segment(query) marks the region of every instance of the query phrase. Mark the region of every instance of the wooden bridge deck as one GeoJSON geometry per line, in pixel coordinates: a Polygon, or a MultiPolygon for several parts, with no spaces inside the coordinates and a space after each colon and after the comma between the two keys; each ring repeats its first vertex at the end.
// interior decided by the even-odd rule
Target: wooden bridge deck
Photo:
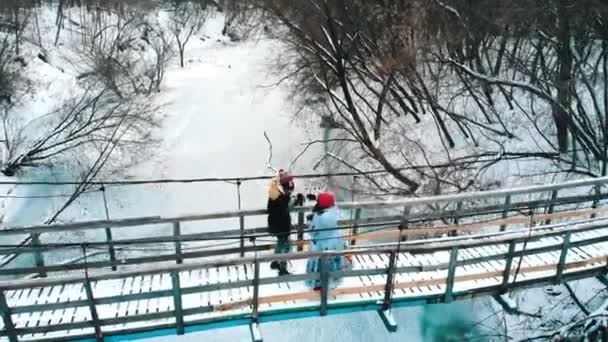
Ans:
{"type": "MultiPolygon", "coordinates": [[[[12,261],[19,254],[33,254],[35,267],[0,268],[0,275],[9,276],[37,275],[41,277],[0,281],[0,341],[118,340],[150,332],[157,334],[179,334],[225,323],[251,324],[254,341],[258,336],[253,327],[268,320],[373,309],[379,310],[389,329],[395,328],[388,312],[393,306],[443,302],[485,295],[500,295],[512,290],[602,275],[608,270],[608,206],[603,206],[608,194],[601,189],[608,182],[606,178],[477,193],[420,198],[389,202],[345,203],[340,206],[353,210],[355,219],[342,221],[337,229],[349,229],[351,246],[348,250],[319,253],[301,252],[278,256],[264,252],[273,245],[256,245],[255,238],[265,235],[265,228],[245,229],[245,217],[265,214],[264,210],[243,211],[167,218],[154,217],[111,221],[85,222],[62,225],[6,228],[0,231],[0,236],[19,235],[28,237],[22,245],[0,247],[0,254],[12,261]],[[52,264],[64,250],[81,248],[78,243],[44,243],[42,237],[50,232],[71,234],[89,230],[105,233],[106,241],[82,241],[82,246],[95,246],[107,253],[107,259],[89,262],[85,259],[71,264],[52,264]],[[185,233],[181,224],[185,222],[239,218],[240,230],[185,233]],[[321,258],[322,265],[327,265],[327,259],[338,255],[352,257],[352,269],[330,272],[326,266],[318,273],[305,273],[306,261],[311,258],[321,258]],[[153,243],[174,248],[169,254],[119,255],[119,246],[137,246],[144,249],[153,243]],[[239,243],[239,248],[195,250],[183,250],[183,244],[226,240],[239,243]],[[274,259],[288,260],[293,275],[279,277],[268,265],[274,259]],[[396,208],[403,214],[362,218],[362,209],[396,208]],[[169,236],[150,236],[148,228],[164,224],[173,227],[169,236]],[[111,233],[130,227],[137,227],[135,237],[116,239],[111,233]],[[321,280],[321,291],[315,292],[304,281],[321,280]],[[427,211],[427,205],[441,203],[442,209],[427,211]],[[330,288],[332,278],[342,279],[337,287],[330,288]],[[436,238],[447,233],[460,236],[436,238]],[[399,242],[404,237],[420,239],[399,242]],[[371,231],[357,231],[366,225],[371,231]],[[354,245],[363,241],[369,246],[354,245]]],[[[305,246],[304,208],[299,208],[297,230],[298,250],[305,246]]]]}
{"type": "MultiPolygon", "coordinates": [[[[105,335],[172,326],[177,326],[173,283],[178,277],[183,325],[222,320],[251,314],[251,307],[254,296],[255,264],[245,263],[238,265],[225,265],[214,267],[182,265],[185,270],[174,272],[157,272],[143,275],[117,274],[115,279],[97,280],[92,276],[90,283],[94,298],[98,324],[105,335]]],[[[431,301],[445,301],[449,291],[452,296],[504,285],[513,288],[530,281],[556,277],[565,235],[557,235],[530,240],[524,250],[525,241],[514,244],[514,251],[527,252],[515,279],[519,258],[514,258],[508,282],[503,284],[509,246],[509,242],[466,248],[458,248],[452,290],[447,290],[450,268],[450,257],[453,250],[429,252],[400,252],[395,259],[397,264],[392,301],[418,300],[427,298],[431,301]]],[[[50,278],[48,286],[32,287],[25,283],[11,285],[20,288],[5,291],[6,303],[12,313],[13,331],[19,341],[48,340],[64,340],[95,335],[94,324],[84,282],[54,284],[50,278]]],[[[354,253],[352,273],[365,273],[358,276],[344,276],[339,287],[329,291],[327,302],[329,306],[351,305],[384,300],[391,253],[354,253]]],[[[305,258],[290,261],[293,275],[282,281],[269,267],[268,261],[260,262],[259,315],[276,310],[296,310],[320,306],[320,292],[314,292],[296,277],[305,277],[305,258]],[[280,281],[276,283],[264,284],[265,280],[280,281]]],[[[569,249],[563,264],[563,276],[580,271],[593,270],[607,265],[608,249],[608,228],[571,233],[569,244],[588,241],[600,241],[569,249]]],[[[7,330],[2,326],[4,336],[2,340],[8,341],[7,330]]]]}

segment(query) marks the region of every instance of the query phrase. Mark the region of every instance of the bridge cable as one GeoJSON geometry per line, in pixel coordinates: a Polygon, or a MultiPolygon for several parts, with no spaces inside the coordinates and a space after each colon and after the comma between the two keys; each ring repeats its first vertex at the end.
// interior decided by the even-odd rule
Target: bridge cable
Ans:
{"type": "MultiPolygon", "coordinates": [[[[193,178],[173,179],[167,178],[143,180],[119,181],[109,181],[107,180],[86,182],[89,185],[123,186],[130,185],[161,184],[174,184],[201,183],[224,182],[250,181],[261,180],[269,180],[275,178],[276,174],[271,176],[233,177],[211,177],[193,178]]],[[[389,172],[383,169],[378,169],[367,171],[345,172],[305,174],[294,175],[295,178],[306,179],[313,179],[329,177],[340,177],[370,175],[379,175],[388,174],[389,172]]],[[[73,180],[67,181],[0,181],[0,185],[80,185],[84,182],[73,180]]],[[[405,171],[443,168],[453,166],[454,162],[425,165],[414,165],[397,168],[396,171],[405,171]]],[[[458,164],[464,164],[469,165],[486,163],[496,160],[496,158],[480,158],[476,160],[466,161],[462,161],[458,164]]],[[[533,160],[538,158],[535,156],[529,156],[521,159],[523,160],[528,159],[533,160]]]]}

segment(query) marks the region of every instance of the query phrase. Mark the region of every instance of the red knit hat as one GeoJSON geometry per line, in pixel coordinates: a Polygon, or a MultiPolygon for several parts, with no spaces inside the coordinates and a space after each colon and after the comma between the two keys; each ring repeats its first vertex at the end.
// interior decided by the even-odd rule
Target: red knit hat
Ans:
{"type": "Polygon", "coordinates": [[[335,204],[335,197],[333,193],[329,192],[323,192],[325,193],[320,193],[317,197],[317,201],[319,209],[327,209],[333,207],[335,204]]]}

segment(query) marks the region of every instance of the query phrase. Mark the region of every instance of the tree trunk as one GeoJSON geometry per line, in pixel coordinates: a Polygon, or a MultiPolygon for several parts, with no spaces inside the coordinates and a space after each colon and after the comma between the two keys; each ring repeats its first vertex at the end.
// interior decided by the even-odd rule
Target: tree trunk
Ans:
{"type": "Polygon", "coordinates": [[[571,35],[570,28],[570,21],[568,9],[571,0],[557,0],[558,41],[558,49],[557,53],[559,72],[557,87],[557,101],[560,106],[554,106],[553,111],[553,115],[557,132],[557,139],[560,152],[565,153],[568,149],[568,119],[571,102],[571,98],[570,93],[573,63],[572,54],[570,48],[570,39],[571,35]]]}

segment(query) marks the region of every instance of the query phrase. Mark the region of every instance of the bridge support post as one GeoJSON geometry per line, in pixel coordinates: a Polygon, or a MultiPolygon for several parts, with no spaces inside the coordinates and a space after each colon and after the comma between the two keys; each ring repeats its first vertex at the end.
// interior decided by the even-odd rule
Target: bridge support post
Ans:
{"type": "Polygon", "coordinates": [[[327,306],[329,286],[329,276],[327,255],[324,252],[320,260],[321,261],[320,278],[321,291],[320,302],[320,315],[323,316],[327,315],[327,306]]]}
{"type": "MultiPolygon", "coordinates": [[[[553,190],[551,194],[551,198],[546,212],[548,214],[553,214],[555,205],[555,201],[557,200],[558,194],[558,190],[553,190]]],[[[550,218],[546,220],[545,221],[545,225],[547,225],[551,224],[551,220],[550,218]]]]}
{"type": "Polygon", "coordinates": [[[95,338],[97,342],[103,342],[104,340],[103,333],[102,333],[98,315],[95,304],[95,301],[90,281],[87,276],[84,282],[84,286],[86,294],[87,300],[88,305],[90,310],[92,321],[94,326],[95,334],[95,338]]]}
{"type": "Polygon", "coordinates": [[[559,261],[557,266],[556,273],[555,284],[560,284],[562,279],[562,276],[567,255],[570,244],[571,233],[569,231],[563,238],[562,248],[559,261]]]}
{"type": "Polygon", "coordinates": [[[0,291],[0,310],[4,324],[5,329],[7,335],[10,342],[18,342],[18,338],[14,330],[15,328],[12,318],[12,312],[7,303],[6,297],[4,291],[0,291]]]}
{"type": "MultiPolygon", "coordinates": [[[[460,212],[462,209],[463,204],[462,201],[458,201],[456,206],[456,210],[453,217],[453,224],[454,226],[458,226],[460,217],[460,212]]],[[[458,230],[456,229],[449,232],[448,235],[454,237],[458,235],[458,230]]]]}
{"type": "Polygon", "coordinates": [[[257,322],[251,322],[249,328],[250,326],[250,330],[252,341],[255,342],[263,342],[263,339],[259,325],[257,322]]]}
{"type": "Polygon", "coordinates": [[[253,342],[262,342],[263,340],[258,321],[259,295],[259,279],[260,267],[259,262],[256,258],[254,265],[253,291],[252,306],[252,321],[250,324],[250,329],[251,337],[253,342]]]}
{"type": "Polygon", "coordinates": [[[379,314],[384,324],[390,333],[391,332],[396,332],[398,328],[398,326],[394,317],[390,309],[386,310],[379,310],[379,314]]]}
{"type": "Polygon", "coordinates": [[[515,251],[516,244],[513,240],[509,243],[509,247],[505,264],[505,268],[503,271],[502,287],[502,291],[505,292],[507,288],[509,280],[512,267],[513,257],[513,255],[515,251]]]}
{"type": "MultiPolygon", "coordinates": [[[[505,198],[505,200],[504,205],[506,209],[504,210],[502,214],[502,218],[503,220],[507,218],[508,216],[509,208],[511,204],[511,195],[507,195],[505,198]]],[[[500,224],[500,230],[501,232],[505,231],[507,227],[506,224],[502,224],[501,226],[500,224]]]]}
{"type": "MultiPolygon", "coordinates": [[[[111,227],[106,227],[105,230],[106,238],[108,245],[109,258],[112,264],[111,268],[112,272],[117,270],[117,266],[115,252],[115,248],[113,242],[111,227]]],[[[105,189],[106,189],[103,184],[100,189],[102,196],[105,210],[106,220],[110,221],[109,211],[105,189]]]]}
{"type": "Polygon", "coordinates": [[[180,223],[179,221],[175,221],[174,223],[173,221],[173,235],[175,246],[176,260],[177,264],[181,264],[183,261],[182,255],[181,238],[181,230],[180,223]]]}
{"type": "Polygon", "coordinates": [[[350,245],[352,246],[356,245],[356,237],[358,234],[359,227],[358,227],[362,209],[358,207],[355,211],[354,219],[351,234],[351,238],[350,245]]]}
{"type": "Polygon", "coordinates": [[[239,212],[242,210],[241,192],[241,188],[242,182],[239,178],[236,182],[237,190],[237,196],[238,204],[239,216],[240,238],[240,255],[242,258],[245,254],[244,247],[245,242],[244,237],[245,223],[243,214],[239,212]]]}
{"type": "Polygon", "coordinates": [[[409,228],[409,219],[411,208],[409,205],[404,207],[402,214],[402,216],[399,228],[400,230],[400,240],[398,241],[406,241],[407,239],[407,235],[405,236],[402,235],[403,231],[404,230],[409,228]]]}
{"type": "Polygon", "coordinates": [[[182,305],[182,299],[180,279],[178,272],[171,272],[172,287],[174,306],[176,325],[176,331],[177,335],[184,335],[184,325],[182,305]]]}
{"type": "Polygon", "coordinates": [[[305,218],[303,210],[298,211],[298,212],[297,237],[297,251],[303,251],[303,247],[304,233],[305,224],[304,220],[305,218]]]}
{"type": "Polygon", "coordinates": [[[446,286],[446,290],[444,299],[445,303],[449,303],[453,301],[453,289],[455,278],[455,273],[457,265],[458,253],[458,247],[452,247],[450,255],[450,260],[448,268],[448,272],[446,286]]]}
{"type": "Polygon", "coordinates": [[[396,321],[392,315],[391,308],[392,299],[392,295],[394,288],[394,276],[396,272],[397,265],[396,261],[398,256],[398,252],[392,251],[390,253],[389,263],[387,271],[387,281],[385,287],[385,294],[381,309],[378,312],[384,324],[389,332],[397,332],[397,325],[396,321]]]}
{"type": "MultiPolygon", "coordinates": [[[[594,186],[594,195],[597,197],[601,196],[601,184],[600,186],[599,184],[594,186]]],[[[599,205],[599,199],[596,198],[592,203],[591,207],[592,209],[596,209],[599,205]]],[[[591,214],[590,218],[592,218],[592,219],[596,217],[596,214],[594,213],[592,214],[591,214]]]]}
{"type": "Polygon", "coordinates": [[[46,269],[45,271],[45,266],[43,254],[40,249],[40,242],[39,238],[40,234],[38,233],[32,233],[31,235],[31,239],[32,247],[33,245],[35,251],[34,254],[35,263],[38,270],[39,276],[43,278],[47,276],[46,269]]]}
{"type": "Polygon", "coordinates": [[[256,260],[254,266],[253,292],[252,305],[252,318],[254,322],[257,322],[258,315],[259,301],[259,278],[260,268],[259,261],[256,260]]]}

